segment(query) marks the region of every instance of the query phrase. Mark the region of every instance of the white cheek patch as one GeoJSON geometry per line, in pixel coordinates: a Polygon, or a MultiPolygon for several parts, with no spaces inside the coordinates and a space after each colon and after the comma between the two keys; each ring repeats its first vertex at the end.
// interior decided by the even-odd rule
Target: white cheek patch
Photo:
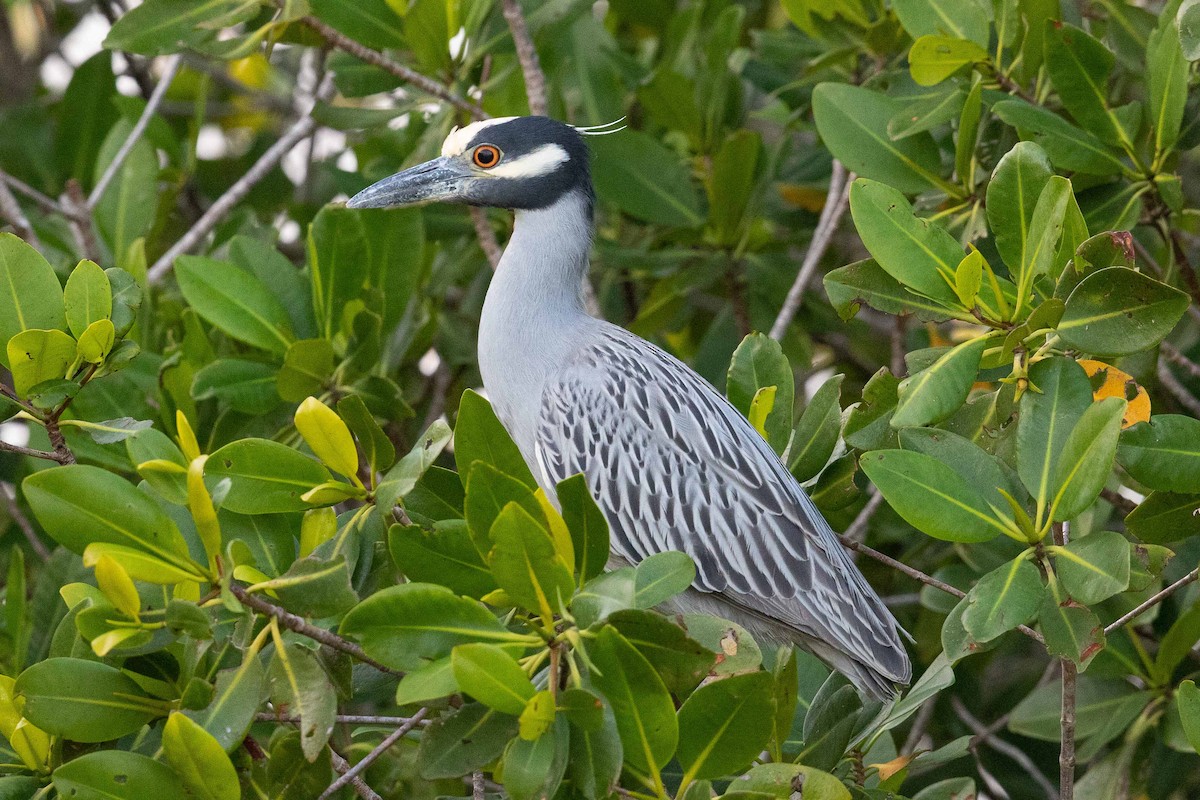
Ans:
{"type": "Polygon", "coordinates": [[[441,151],[441,156],[450,157],[461,155],[479,132],[491,126],[511,121],[517,117],[500,117],[476,122],[461,128],[455,128],[444,141],[441,151]]]}
{"type": "Polygon", "coordinates": [[[508,178],[529,178],[547,175],[570,160],[570,156],[564,148],[557,144],[552,143],[543,145],[519,157],[511,158],[504,157],[499,165],[486,171],[489,176],[508,178]]]}

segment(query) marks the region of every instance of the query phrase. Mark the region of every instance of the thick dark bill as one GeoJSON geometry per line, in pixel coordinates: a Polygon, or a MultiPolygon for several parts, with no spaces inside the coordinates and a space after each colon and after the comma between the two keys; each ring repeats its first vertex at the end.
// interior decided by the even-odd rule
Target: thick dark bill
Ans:
{"type": "Polygon", "coordinates": [[[461,199],[461,187],[465,180],[470,177],[470,173],[455,160],[447,157],[440,157],[396,174],[375,183],[358,193],[346,203],[348,208],[384,208],[416,205],[440,201],[453,201],[461,199]]]}

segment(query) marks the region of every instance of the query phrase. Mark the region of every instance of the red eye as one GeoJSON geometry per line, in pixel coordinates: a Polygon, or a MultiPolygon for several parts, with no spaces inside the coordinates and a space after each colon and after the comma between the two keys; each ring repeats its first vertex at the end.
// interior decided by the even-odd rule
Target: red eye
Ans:
{"type": "Polygon", "coordinates": [[[486,169],[493,167],[500,161],[501,153],[497,147],[485,144],[475,147],[473,155],[473,161],[476,166],[486,169]]]}

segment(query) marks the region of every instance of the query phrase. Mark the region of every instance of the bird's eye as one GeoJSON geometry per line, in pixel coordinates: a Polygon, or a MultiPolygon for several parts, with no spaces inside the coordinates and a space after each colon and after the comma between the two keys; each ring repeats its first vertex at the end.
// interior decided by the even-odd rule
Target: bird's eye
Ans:
{"type": "Polygon", "coordinates": [[[501,152],[496,146],[484,144],[475,148],[473,154],[473,161],[476,166],[486,169],[493,167],[501,160],[501,152]]]}

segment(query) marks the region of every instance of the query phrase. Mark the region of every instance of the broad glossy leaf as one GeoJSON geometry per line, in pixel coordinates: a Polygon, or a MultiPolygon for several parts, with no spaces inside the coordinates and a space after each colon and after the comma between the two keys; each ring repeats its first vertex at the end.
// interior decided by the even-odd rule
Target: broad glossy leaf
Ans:
{"type": "Polygon", "coordinates": [[[802,785],[805,797],[814,800],[851,800],[851,794],[841,780],[830,773],[799,764],[781,763],[767,763],[754,766],[744,775],[737,778],[731,785],[731,789],[747,792],[759,792],[772,798],[789,797],[794,793],[794,785],[802,785]]]}
{"type": "Polygon", "coordinates": [[[142,800],[153,797],[184,797],[184,788],[176,774],[170,767],[145,755],[119,750],[103,750],[89,753],[73,759],[56,769],[50,778],[60,797],[82,800],[142,800]]]}
{"type": "Polygon", "coordinates": [[[1149,108],[1149,118],[1153,133],[1156,154],[1168,152],[1178,139],[1185,111],[1189,66],[1182,50],[1179,25],[1173,20],[1164,18],[1150,35],[1147,45],[1147,77],[1149,108]]]}
{"type": "Polygon", "coordinates": [[[972,78],[972,87],[965,100],[959,121],[959,125],[955,143],[955,173],[959,181],[966,187],[971,188],[975,187],[976,165],[975,152],[978,144],[983,116],[982,93],[982,81],[977,75],[972,78]]]}
{"type": "Polygon", "coordinates": [[[1080,125],[1097,134],[1104,140],[1115,143],[1132,138],[1122,129],[1119,119],[1107,106],[1108,83],[1115,61],[1114,54],[1098,40],[1079,28],[1066,22],[1048,20],[1045,31],[1045,64],[1047,73],[1063,104],[1080,125]]]}
{"type": "Polygon", "coordinates": [[[138,730],[148,722],[166,712],[165,704],[148,696],[135,682],[114,667],[95,661],[73,658],[53,658],[33,664],[18,677],[14,691],[24,699],[24,716],[39,728],[73,741],[89,743],[115,739],[138,730]]]}
{"type": "Polygon", "coordinates": [[[498,712],[480,703],[469,703],[445,717],[436,720],[422,733],[417,758],[420,774],[427,779],[455,779],[485,766],[500,756],[508,742],[517,735],[518,721],[516,717],[498,712]]]}
{"type": "Polygon", "coordinates": [[[708,614],[683,614],[682,620],[684,627],[690,637],[721,657],[712,669],[713,674],[720,676],[752,671],[763,664],[763,654],[759,645],[748,631],[737,623],[708,614]]]}
{"type": "Polygon", "coordinates": [[[902,111],[899,101],[869,89],[841,83],[822,83],[813,90],[813,106],[818,132],[830,151],[852,171],[868,179],[883,182],[905,193],[919,193],[939,184],[941,167],[938,151],[931,136],[926,131],[893,141],[888,133],[888,122],[902,111]]]}
{"type": "Polygon", "coordinates": [[[667,618],[654,612],[630,609],[615,612],[607,617],[607,621],[649,661],[670,691],[680,696],[686,695],[708,674],[716,658],[713,652],[687,635],[685,630],[667,618]]]}
{"type": "Polygon", "coordinates": [[[961,407],[976,379],[980,361],[988,342],[987,337],[981,336],[958,345],[942,356],[931,366],[907,378],[898,385],[898,404],[889,424],[896,428],[927,425],[942,421],[961,407]]]}
{"type": "Polygon", "coordinates": [[[256,276],[229,262],[195,256],[180,256],[175,263],[175,274],[185,299],[198,314],[233,338],[256,347],[281,354],[285,353],[294,340],[289,317],[278,299],[256,276]]]}
{"type": "Polygon", "coordinates": [[[609,530],[607,520],[592,497],[584,476],[580,474],[570,477],[557,485],[557,495],[563,518],[571,535],[575,559],[574,566],[580,585],[602,572],[609,556],[609,530]]]}
{"type": "Polygon", "coordinates": [[[210,734],[182,713],[176,712],[170,715],[163,729],[162,740],[164,758],[183,782],[190,795],[200,800],[239,800],[241,793],[236,770],[220,743],[210,734]]]}
{"type": "Polygon", "coordinates": [[[1179,686],[1176,693],[1178,711],[1183,728],[1189,743],[1200,753],[1200,690],[1192,680],[1185,680],[1179,686]]]}
{"type": "Polygon", "coordinates": [[[346,476],[355,476],[358,469],[358,453],[349,429],[336,412],[314,397],[310,397],[301,403],[295,414],[295,424],[298,431],[317,457],[332,470],[346,476]]]}
{"type": "Polygon", "coordinates": [[[395,462],[395,448],[359,395],[348,395],[337,402],[338,413],[353,433],[372,473],[388,469],[395,462]]]}
{"type": "MultiPolygon", "coordinates": [[[[1108,722],[1112,714],[1134,696],[1142,697],[1149,701],[1149,692],[1141,691],[1122,681],[1103,680],[1080,675],[1077,682],[1076,711],[1076,735],[1081,740],[1096,732],[1108,722]]],[[[1034,690],[1016,705],[1009,722],[1009,730],[1038,740],[1055,742],[1060,740],[1061,688],[1057,682],[1052,682],[1034,690]]]]}
{"type": "Polygon", "coordinates": [[[888,121],[887,131],[890,138],[896,140],[931,130],[956,118],[962,112],[965,96],[962,90],[950,84],[945,84],[940,89],[917,96],[905,95],[903,104],[897,114],[888,121]]]}
{"type": "Polygon", "coordinates": [[[1189,302],[1186,294],[1138,272],[1122,267],[1110,267],[1089,274],[1076,286],[1067,300],[1065,311],[1057,331],[1066,344],[1089,353],[1100,355],[1127,355],[1152,347],[1168,335],[1185,312],[1189,302]]]}
{"type": "Polygon", "coordinates": [[[762,720],[774,713],[773,678],[764,671],[732,676],[707,684],[693,692],[678,712],[680,735],[677,756],[686,778],[710,779],[736,773],[748,766],[765,747],[771,732],[762,720]]]}
{"type": "MultiPolygon", "coordinates": [[[[945,80],[964,67],[987,60],[988,54],[982,47],[974,42],[955,37],[936,35],[923,35],[916,39],[908,54],[910,71],[914,80],[919,84],[925,86],[935,85],[945,80]]],[[[970,0],[963,5],[971,5],[970,0]]]]}
{"type": "Polygon", "coordinates": [[[493,524],[505,507],[512,502],[518,503],[535,519],[545,522],[545,514],[534,492],[529,485],[498,470],[490,464],[476,461],[472,463],[466,479],[465,516],[473,542],[480,554],[486,558],[492,549],[491,531],[493,524]]]}
{"type": "Polygon", "coordinates": [[[859,178],[851,185],[850,206],[855,225],[864,244],[880,267],[903,285],[948,307],[954,307],[958,302],[954,291],[956,267],[963,257],[963,249],[951,235],[941,226],[915,216],[909,203],[899,191],[883,183],[859,178]]]}
{"type": "Polygon", "coordinates": [[[142,551],[175,565],[186,567],[190,564],[187,545],[175,525],[151,498],[117,475],[93,466],[69,465],[35,473],[26,478],[22,485],[24,494],[43,528],[62,545],[75,552],[82,553],[90,543],[99,542],[128,546],[142,551]]]}
{"type": "Polygon", "coordinates": [[[511,633],[479,602],[458,596],[446,588],[429,584],[411,583],[387,588],[375,593],[352,609],[341,622],[339,633],[357,638],[369,655],[394,668],[404,670],[415,669],[430,661],[449,655],[454,646],[474,641],[501,642],[520,640],[520,635],[511,633]]]}
{"type": "Polygon", "coordinates": [[[541,614],[545,620],[549,620],[569,603],[575,588],[571,564],[566,563],[556,548],[550,532],[541,521],[532,515],[517,502],[509,502],[491,525],[490,537],[494,545],[486,558],[498,585],[515,601],[527,609],[541,614]]]}
{"type": "Polygon", "coordinates": [[[456,593],[480,598],[497,588],[495,579],[473,543],[464,520],[439,520],[430,531],[415,525],[393,525],[388,532],[389,550],[397,566],[410,581],[435,583],[448,587],[456,593]]]}
{"type": "Polygon", "coordinates": [[[296,560],[282,575],[255,586],[260,590],[273,592],[284,607],[300,615],[320,618],[336,616],[355,604],[358,598],[351,585],[351,568],[344,553],[339,553],[327,561],[314,555],[296,560]]]}
{"type": "Polygon", "coordinates": [[[1160,544],[1182,540],[1200,533],[1200,494],[1179,494],[1156,491],[1147,496],[1143,502],[1126,517],[1127,530],[1144,542],[1160,544]]]}
{"type": "Polygon", "coordinates": [[[761,389],[775,387],[774,403],[766,418],[764,427],[767,440],[777,452],[781,452],[788,444],[793,418],[795,378],[779,343],[764,334],[753,333],[744,338],[733,354],[727,376],[727,394],[730,401],[743,415],[749,417],[752,401],[761,389]]]}
{"type": "Polygon", "coordinates": [[[240,746],[253,721],[259,706],[266,696],[266,675],[260,659],[257,653],[247,653],[238,667],[223,670],[217,674],[212,700],[202,709],[183,712],[214,737],[227,753],[240,746]]]}
{"type": "Polygon", "coordinates": [[[1179,493],[1200,493],[1200,421],[1184,415],[1154,415],[1149,421],[1135,425],[1121,434],[1117,455],[1119,462],[1137,481],[1156,490],[1179,493]]]}
{"type": "Polygon", "coordinates": [[[1120,533],[1113,531],[1096,531],[1086,536],[1073,539],[1064,547],[1053,549],[1056,556],[1055,567],[1064,587],[1071,597],[1087,605],[1093,605],[1127,589],[1130,579],[1130,559],[1131,553],[1128,541],[1120,533]]]}
{"type": "MultiPolygon", "coordinates": [[[[5,343],[20,331],[31,329],[66,329],[62,289],[52,267],[38,251],[11,233],[0,233],[0,324],[0,342],[5,343]]],[[[9,366],[7,353],[0,351],[4,366],[9,366]]]]}
{"type": "Polygon", "coordinates": [[[278,370],[276,378],[277,390],[280,397],[289,402],[299,402],[309,396],[320,394],[330,379],[333,371],[334,355],[332,344],[326,339],[304,339],[291,343],[286,352],[283,366],[278,370]]]}
{"type": "Polygon", "coordinates": [[[615,628],[605,626],[587,648],[588,656],[596,668],[590,677],[612,706],[627,763],[641,770],[658,770],[667,763],[675,752],[679,733],[674,707],[664,684],[650,664],[615,628]]]}
{"type": "Polygon", "coordinates": [[[1068,203],[1071,196],[1071,185],[1068,180],[1059,176],[1050,176],[1037,199],[1028,233],[1028,239],[1022,253],[1022,259],[1014,276],[1018,283],[1018,306],[1028,301],[1028,297],[1021,295],[1032,287],[1034,280],[1040,276],[1049,274],[1052,279],[1058,278],[1052,271],[1059,242],[1062,237],[1068,203]]]}
{"type": "Polygon", "coordinates": [[[121,16],[110,30],[104,41],[105,48],[151,55],[175,52],[188,46],[199,44],[213,35],[212,31],[250,18],[258,9],[258,3],[253,0],[151,0],[121,16]]]}
{"type": "Polygon", "coordinates": [[[1017,468],[1022,481],[1041,508],[1048,508],[1053,496],[1058,458],[1078,420],[1092,403],[1091,386],[1082,368],[1075,362],[1065,358],[1055,357],[1036,362],[1030,369],[1029,378],[1038,391],[1027,391],[1021,396],[1017,434],[1017,468]]]}
{"type": "Polygon", "coordinates": [[[456,684],[462,691],[495,710],[515,716],[520,716],[536,692],[529,678],[513,656],[498,646],[482,643],[469,643],[456,646],[451,652],[450,661],[456,684]]]}
{"type": "Polygon", "coordinates": [[[835,375],[823,384],[812,396],[795,428],[787,454],[788,467],[792,474],[802,482],[814,477],[828,462],[833,453],[840,435],[841,421],[840,389],[844,375],[835,375]]]}
{"type": "Polygon", "coordinates": [[[71,332],[76,338],[80,337],[91,324],[99,320],[108,319],[112,313],[112,291],[108,277],[103,269],[93,262],[85,259],[79,262],[68,278],[64,291],[64,306],[68,325],[71,332]]]}
{"type": "Polygon", "coordinates": [[[1072,430],[1058,456],[1052,488],[1051,518],[1057,521],[1067,520],[1083,512],[1099,495],[1112,471],[1125,404],[1124,398],[1107,398],[1089,406],[1072,430]]]}
{"type": "Polygon", "coordinates": [[[1038,569],[1026,557],[1022,556],[984,575],[967,595],[963,618],[963,626],[978,641],[987,642],[1020,625],[1029,622],[1036,614],[1041,603],[1044,589],[1038,569]]]}
{"type": "Polygon", "coordinates": [[[1046,642],[1047,651],[1052,655],[1071,660],[1080,665],[1084,665],[1104,648],[1106,640],[1103,626],[1093,611],[1067,595],[1062,586],[1053,580],[1046,588],[1039,614],[1040,627],[1046,642]]]}
{"type": "Polygon", "coordinates": [[[318,334],[327,339],[331,339],[343,328],[343,312],[346,304],[360,295],[365,277],[363,268],[368,256],[362,220],[358,213],[349,209],[326,206],[319,212],[309,228],[307,243],[309,267],[311,273],[313,306],[318,324],[318,334]]]}
{"type": "Polygon", "coordinates": [[[275,636],[276,647],[268,672],[268,682],[271,700],[279,707],[285,707],[300,717],[301,746],[305,756],[311,763],[320,755],[332,731],[337,705],[336,693],[317,657],[313,651],[295,642],[283,643],[281,637],[275,636]]]}
{"type": "Polygon", "coordinates": [[[833,769],[841,760],[853,734],[862,705],[861,699],[845,677],[836,672],[831,674],[821,686],[814,697],[805,716],[802,729],[803,745],[798,761],[819,769],[833,769]]]}
{"type": "Polygon", "coordinates": [[[460,475],[470,474],[472,463],[482,460],[503,473],[519,480],[531,489],[537,489],[537,484],[515,443],[499,421],[487,400],[471,390],[467,390],[462,397],[455,427],[454,440],[455,461],[460,475]]]}
{"type": "Polygon", "coordinates": [[[1107,175],[1120,172],[1124,167],[1119,155],[1092,133],[1076,126],[1049,110],[1018,99],[1009,99],[995,104],[991,109],[1001,120],[1022,132],[1023,136],[1032,137],[1046,152],[1051,162],[1060,169],[1077,171],[1097,175],[1107,175]]]}
{"type": "Polygon", "coordinates": [[[566,719],[560,719],[533,741],[523,737],[511,741],[505,753],[502,764],[505,789],[512,800],[539,800],[555,796],[566,770],[568,760],[570,731],[566,719]]]}
{"type": "Polygon", "coordinates": [[[635,566],[635,574],[634,605],[639,608],[651,608],[684,591],[696,579],[696,568],[693,560],[685,553],[674,551],[667,551],[649,555],[635,566]]]}
{"type": "Polygon", "coordinates": [[[697,227],[704,222],[699,196],[691,180],[690,171],[680,160],[677,154],[649,135],[638,131],[624,131],[620,136],[594,137],[590,142],[593,155],[593,175],[597,194],[601,201],[613,204],[622,211],[642,221],[668,226],[697,227]]]}
{"type": "Polygon", "coordinates": [[[32,329],[16,333],[7,343],[7,361],[12,372],[14,388],[19,396],[27,397],[33,388],[45,382],[64,378],[76,358],[77,346],[72,337],[60,330],[40,330],[32,329]]]}
{"type": "Polygon", "coordinates": [[[301,495],[318,485],[332,480],[330,473],[318,462],[294,449],[273,441],[261,439],[242,439],[222,447],[210,456],[205,465],[205,475],[214,482],[229,478],[229,489],[222,503],[222,508],[242,514],[257,514],[307,510],[311,506],[301,499],[301,495]]]}
{"type": "Polygon", "coordinates": [[[369,47],[379,49],[399,48],[404,46],[401,14],[386,0],[312,0],[311,4],[314,15],[353,39],[369,47]]]}
{"type": "Polygon", "coordinates": [[[267,363],[231,358],[224,358],[209,364],[197,371],[191,389],[193,398],[197,400],[216,399],[236,411],[248,414],[264,414],[280,403],[280,398],[276,389],[278,367],[267,363]]]}
{"type": "MultiPolygon", "coordinates": [[[[94,209],[95,227],[113,254],[116,263],[123,264],[136,241],[146,235],[154,224],[157,210],[159,165],[157,152],[147,138],[143,137],[132,148],[94,209]]],[[[96,162],[94,183],[98,182],[101,176],[128,138],[133,127],[133,121],[122,119],[111,130],[101,146],[96,162]]]]}
{"type": "MultiPolygon", "coordinates": [[[[427,472],[433,467],[433,463],[452,440],[452,432],[443,420],[439,419],[433,422],[405,456],[400,459],[383,477],[376,491],[376,502],[380,507],[389,508],[412,491],[427,472]]],[[[505,478],[515,482],[516,478],[505,478]]]]}
{"type": "Polygon", "coordinates": [[[941,302],[931,300],[906,289],[899,281],[887,272],[873,259],[866,259],[831,271],[824,276],[824,286],[831,303],[843,321],[853,318],[863,303],[879,311],[897,316],[912,315],[923,321],[942,321],[959,315],[941,302]]]}
{"type": "Polygon", "coordinates": [[[1025,492],[1016,473],[1001,459],[962,436],[947,430],[932,428],[905,428],[898,433],[901,448],[922,453],[954,467],[955,471],[977,490],[987,502],[1000,509],[1008,509],[1001,490],[1020,501],[1026,498],[1025,492]]]}
{"type": "Polygon", "coordinates": [[[894,432],[889,423],[896,404],[899,380],[883,367],[868,380],[862,391],[862,401],[850,407],[847,414],[843,432],[847,445],[862,450],[878,449],[895,442],[894,432]]]}
{"type": "Polygon", "coordinates": [[[968,40],[981,47],[988,46],[990,11],[980,0],[965,0],[959,3],[948,0],[895,0],[894,9],[905,30],[914,38],[932,34],[942,34],[968,40]]]}
{"type": "Polygon", "coordinates": [[[970,542],[986,541],[1005,531],[1005,527],[992,513],[982,495],[950,466],[922,453],[896,450],[866,452],[860,459],[861,467],[899,515],[916,528],[933,537],[949,541],[970,542]]]}

